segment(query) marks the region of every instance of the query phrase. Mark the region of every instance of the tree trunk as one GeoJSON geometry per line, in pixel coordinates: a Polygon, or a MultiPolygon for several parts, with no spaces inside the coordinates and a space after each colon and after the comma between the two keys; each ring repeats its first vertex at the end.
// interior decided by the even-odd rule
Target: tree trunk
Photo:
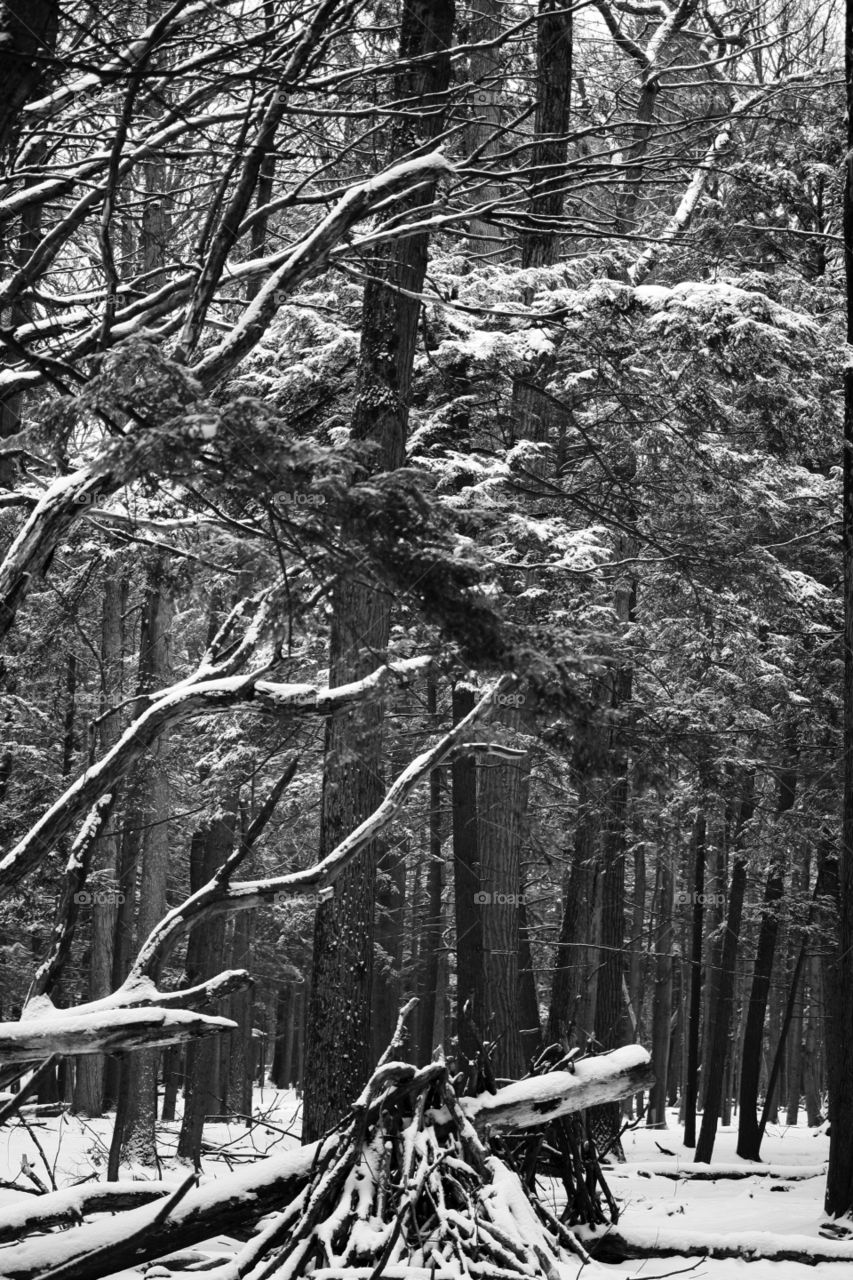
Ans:
{"type": "MultiPolygon", "coordinates": [[[[221,1112],[220,1051],[219,1037],[209,1037],[187,1046],[186,1083],[184,1113],[178,1142],[177,1155],[199,1166],[205,1116],[221,1112]]],[[[222,814],[193,834],[190,855],[190,890],[195,893],[210,880],[232,851],[237,823],[238,796],[234,792],[222,801],[222,814]]],[[[191,929],[187,947],[186,968],[186,985],[193,985],[216,974],[222,967],[226,925],[224,916],[213,916],[200,922],[191,929]]]]}
{"type": "MultiPolygon", "coordinates": [[[[441,817],[442,771],[435,768],[429,777],[428,851],[429,855],[427,874],[426,916],[420,927],[420,946],[423,959],[419,1033],[419,1062],[423,1065],[430,1061],[437,1042],[434,1038],[436,1017],[439,1004],[439,974],[442,939],[442,912],[443,868],[442,854],[443,834],[441,817]]],[[[427,691],[427,710],[431,717],[437,716],[437,692],[435,678],[430,674],[427,691]]]]}
{"type": "MultiPolygon", "coordinates": [[[[118,911],[118,839],[114,812],[105,832],[94,844],[89,882],[93,889],[91,937],[87,1000],[101,999],[113,990],[113,952],[118,911]]],[[[126,588],[118,571],[113,570],[105,576],[100,657],[101,667],[98,740],[101,754],[106,753],[118,739],[121,729],[120,713],[107,711],[121,700],[123,637],[122,619],[126,588]]],[[[90,1117],[102,1116],[104,1106],[105,1058],[88,1054],[77,1061],[74,1110],[90,1117]]]]}
{"type": "MultiPolygon", "coordinates": [[[[850,997],[853,986],[853,366],[848,359],[844,371],[844,415],[842,537],[844,586],[844,634],[843,796],[841,842],[838,875],[839,934],[837,960],[830,974],[828,994],[832,1019],[832,1033],[827,1040],[830,1092],[831,1136],[825,1202],[826,1212],[836,1217],[853,1211],[853,1001],[850,997]]],[[[846,0],[845,13],[846,150],[843,198],[843,228],[846,289],[846,341],[853,344],[853,0],[846,0]]]]}
{"type": "Polygon", "coordinates": [[[698,1091],[699,1053],[702,998],[702,970],[706,821],[704,812],[700,811],[696,819],[693,834],[693,845],[694,857],[689,1002],[687,1026],[687,1057],[685,1083],[685,1119],[684,1146],[693,1149],[696,1143],[696,1110],[698,1091]]]}
{"type": "Polygon", "coordinates": [[[747,876],[743,845],[754,811],[754,777],[750,773],[745,780],[734,844],[734,853],[725,930],[720,956],[718,982],[712,990],[712,1018],[709,1048],[705,1056],[706,1087],[704,1109],[695,1158],[697,1163],[710,1163],[723,1102],[729,1095],[725,1075],[731,1028],[735,973],[747,876]]]}
{"type": "MultiPolygon", "coordinates": [[[[477,767],[473,756],[467,755],[454,760],[451,767],[456,949],[457,1036],[461,1053],[471,1059],[478,1051],[478,1041],[470,1022],[484,1031],[486,1015],[484,954],[479,822],[477,804],[477,767]]],[[[453,722],[457,723],[474,708],[475,696],[468,686],[455,684],[452,695],[453,722]]]]}
{"type": "Polygon", "coordinates": [[[275,1007],[275,1021],[274,1044],[270,1076],[276,1088],[284,1089],[289,1088],[292,1057],[293,1035],[293,1012],[292,983],[282,981],[277,993],[275,1007]]]}
{"type": "Polygon", "coordinates": [[[580,1016],[581,1001],[589,980],[587,947],[593,915],[594,901],[594,856],[599,824],[597,797],[582,776],[578,792],[578,807],[571,866],[564,892],[560,935],[556,949],[547,1034],[547,1041],[584,1044],[593,1027],[580,1016]]]}
{"type": "MultiPolygon", "coordinates": [[[[488,168],[488,156],[496,146],[500,117],[500,95],[502,76],[500,47],[489,43],[500,37],[503,7],[499,0],[480,0],[471,11],[469,34],[472,45],[487,46],[473,49],[470,58],[470,79],[473,84],[471,115],[465,133],[466,150],[473,156],[472,163],[477,168],[488,168]]],[[[488,213],[473,215],[469,221],[468,234],[470,252],[475,258],[496,260],[502,249],[502,233],[500,227],[488,221],[488,213]]],[[[499,189],[488,174],[478,182],[468,197],[475,204],[493,201],[499,194],[499,189]]]]}
{"type": "Polygon", "coordinates": [[[650,1093],[647,1116],[647,1127],[665,1129],[671,1026],[673,978],[672,969],[673,923],[672,919],[674,879],[667,861],[666,852],[662,850],[658,863],[658,926],[655,936],[655,982],[653,1002],[652,1039],[652,1058],[655,1075],[655,1083],[650,1093]]]}
{"type": "MultiPolygon", "coordinates": [[[[169,861],[169,830],[170,790],[167,772],[168,738],[164,732],[150,752],[151,759],[145,782],[146,801],[132,817],[143,823],[139,909],[137,929],[140,940],[145,939],[166,913],[166,891],[169,861]]],[[[121,1127],[117,1119],[110,1159],[111,1179],[117,1178],[119,1161],[149,1165],[156,1163],[155,1125],[157,1110],[157,1077],[160,1057],[159,1050],[142,1050],[123,1057],[119,1088],[119,1105],[124,1118],[121,1127]]],[[[168,684],[172,603],[165,573],[163,553],[157,552],[150,562],[146,589],[140,662],[148,688],[168,684]]]]}
{"type": "Polygon", "coordinates": [[[496,1045],[493,1057],[494,1072],[499,1077],[517,1079],[525,1072],[518,1017],[519,950],[520,838],[523,770],[521,764],[507,764],[485,760],[479,767],[477,797],[482,894],[482,920],[487,1012],[483,1034],[496,1045]]]}
{"type": "MultiPolygon", "coordinates": [[[[318,907],[315,924],[311,996],[305,1031],[308,1062],[302,1140],[318,1138],[346,1112],[369,1076],[376,849],[371,845],[337,880],[332,898],[318,907]]],[[[395,470],[404,460],[412,372],[420,310],[419,298],[426,275],[428,235],[424,233],[402,239],[366,267],[370,278],[364,290],[360,353],[352,423],[352,439],[377,443],[379,470],[395,470]]],[[[450,73],[450,57],[442,53],[451,43],[454,14],[452,0],[405,1],[401,22],[400,55],[406,66],[394,78],[392,99],[411,104],[411,111],[397,116],[391,151],[394,160],[439,134],[450,73]]],[[[382,709],[374,702],[327,721],[320,834],[321,858],[371,813],[382,797],[382,709]]],[[[386,651],[390,628],[391,599],[363,580],[344,574],[333,588],[329,673],[332,686],[359,679],[376,666],[377,657],[386,651]]],[[[416,194],[394,206],[401,213],[430,202],[433,192],[421,186],[416,194]]]]}
{"type": "MultiPolygon", "coordinates": [[[[784,896],[784,879],[788,849],[778,830],[767,878],[744,1035],[739,1094],[739,1121],[737,1154],[745,1159],[758,1160],[760,1153],[760,1136],[757,1109],[765,1020],[779,925],[776,906],[784,896]]],[[[777,818],[793,808],[796,789],[796,772],[791,764],[780,772],[778,784],[777,818]]]]}
{"type": "Polygon", "coordinates": [[[558,260],[560,249],[559,219],[562,215],[566,192],[567,135],[570,121],[573,44],[573,13],[557,0],[539,0],[537,29],[536,70],[537,97],[530,179],[530,212],[532,225],[522,238],[522,266],[526,268],[551,265],[558,260]]]}
{"type": "Polygon", "coordinates": [[[536,1056],[541,1047],[541,1031],[537,985],[531,943],[526,886],[522,881],[518,917],[519,949],[519,968],[517,1001],[519,1013],[518,1018],[523,1061],[526,1065],[536,1056]]]}
{"type": "Polygon", "coordinates": [[[21,111],[28,101],[34,98],[50,66],[50,55],[55,46],[60,11],[59,0],[6,0],[3,6],[3,25],[4,39],[0,52],[0,71],[2,75],[3,91],[0,101],[0,157],[6,162],[17,135],[21,111]]]}
{"type": "MultiPolygon", "coordinates": [[[[254,996],[252,988],[248,987],[229,996],[227,1016],[238,1023],[238,1029],[221,1038],[229,1042],[227,1080],[226,1111],[235,1114],[251,1115],[253,1102],[253,1040],[254,996]]],[[[235,917],[231,961],[231,968],[252,971],[256,917],[255,912],[241,912],[235,917]]]]}
{"type": "Polygon", "coordinates": [[[807,1118],[807,1124],[811,1127],[816,1127],[823,1122],[820,1081],[820,1044],[822,1036],[821,1001],[821,965],[818,955],[810,955],[808,963],[808,1002],[806,1010],[806,1032],[804,1052],[804,1094],[807,1118]]]}

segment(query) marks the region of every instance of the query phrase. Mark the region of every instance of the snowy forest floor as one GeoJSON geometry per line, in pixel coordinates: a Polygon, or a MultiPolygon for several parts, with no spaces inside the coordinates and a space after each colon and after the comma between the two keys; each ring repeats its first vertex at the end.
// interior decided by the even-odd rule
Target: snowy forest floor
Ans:
{"type": "MultiPolygon", "coordinates": [[[[805,1127],[769,1126],[762,1150],[764,1162],[791,1177],[750,1176],[709,1181],[668,1179],[662,1172],[692,1168],[692,1152],[683,1147],[676,1112],[670,1113],[668,1130],[652,1131],[640,1127],[624,1134],[626,1164],[608,1169],[607,1178],[623,1209],[618,1231],[626,1236],[659,1241],[685,1230],[694,1238],[739,1237],[748,1249],[758,1233],[770,1232],[779,1240],[810,1238],[816,1249],[827,1249],[828,1242],[818,1234],[823,1215],[824,1170],[829,1146],[825,1133],[805,1127]]],[[[4,1128],[0,1149],[0,1218],[4,1207],[22,1201],[27,1193],[8,1188],[9,1181],[36,1189],[21,1169],[24,1159],[49,1190],[51,1179],[59,1189],[87,1180],[104,1180],[113,1117],[92,1121],[69,1115],[46,1119],[18,1118],[4,1128]]],[[[254,1090],[254,1123],[210,1123],[205,1128],[204,1177],[215,1178],[268,1153],[278,1153],[299,1146],[300,1104],[296,1094],[268,1088],[254,1090]]],[[[851,1262],[823,1262],[810,1266],[791,1261],[720,1259],[671,1256],[635,1260],[617,1265],[569,1266],[565,1277],[582,1275],[583,1280],[627,1280],[685,1274],[708,1280],[839,1280],[853,1268],[851,1262]]],[[[161,1171],[122,1170],[122,1177],[160,1177],[170,1180],[186,1169],[174,1156],[179,1124],[160,1124],[158,1128],[161,1171]]],[[[749,1167],[735,1155],[736,1128],[722,1128],[718,1135],[714,1167],[749,1167]]],[[[204,1246],[210,1254],[229,1254],[236,1243],[223,1235],[204,1246]]],[[[115,1273],[122,1280],[138,1280],[151,1266],[115,1273]]],[[[554,1207],[561,1205],[555,1186],[554,1207]]],[[[0,1276],[4,1249],[0,1248],[0,1276]]]]}

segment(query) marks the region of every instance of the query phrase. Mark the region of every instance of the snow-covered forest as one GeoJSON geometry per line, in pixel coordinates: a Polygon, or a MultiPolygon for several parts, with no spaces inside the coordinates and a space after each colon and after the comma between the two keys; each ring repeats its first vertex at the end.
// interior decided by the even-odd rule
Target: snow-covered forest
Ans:
{"type": "Polygon", "coordinates": [[[0,19],[0,1280],[163,1280],[201,1271],[217,1280],[597,1280],[689,1274],[714,1280],[840,1277],[853,1265],[853,363],[843,357],[853,339],[853,0],[546,0],[4,0],[0,19]]]}

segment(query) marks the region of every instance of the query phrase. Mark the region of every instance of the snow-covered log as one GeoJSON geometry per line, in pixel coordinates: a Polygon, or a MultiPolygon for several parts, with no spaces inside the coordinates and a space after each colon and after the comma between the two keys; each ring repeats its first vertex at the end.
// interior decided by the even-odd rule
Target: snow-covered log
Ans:
{"type": "Polygon", "coordinates": [[[316,1143],[279,1156],[269,1157],[207,1185],[191,1190],[153,1232],[147,1232],[161,1207],[156,1203],[130,1210],[92,1224],[87,1224],[0,1251],[0,1280],[34,1280],[53,1267],[68,1266],[76,1280],[97,1280],[125,1267],[146,1262],[207,1239],[211,1235],[249,1226],[267,1213],[291,1202],[305,1185],[318,1152],[316,1143]],[[107,1247],[110,1257],[91,1257],[93,1251],[107,1247]]]}
{"type": "Polygon", "coordinates": [[[617,1101],[649,1088],[654,1082],[650,1056],[642,1046],[630,1045],[601,1056],[584,1059],[576,1063],[574,1073],[555,1071],[516,1082],[495,1093],[460,1099],[460,1105],[477,1130],[482,1131],[488,1127],[515,1130],[540,1126],[554,1119],[607,1102],[617,1101]]]}
{"type": "Polygon", "coordinates": [[[827,1164],[804,1165],[722,1164],[716,1165],[700,1164],[674,1165],[661,1162],[652,1162],[630,1166],[630,1174],[642,1177],[656,1176],[671,1180],[714,1181],[741,1180],[756,1177],[789,1181],[800,1181],[826,1176],[827,1164]]]}
{"type": "Polygon", "coordinates": [[[0,1065],[35,1062],[54,1055],[85,1055],[168,1045],[234,1029],[237,1025],[231,1020],[178,1009],[151,1008],[110,1010],[92,1014],[62,1011],[37,1005],[29,1016],[19,1022],[0,1022],[0,1065]]]}
{"type": "Polygon", "coordinates": [[[25,1200],[22,1204],[5,1204],[0,1219],[0,1243],[17,1242],[33,1231],[45,1231],[51,1227],[77,1225],[89,1214],[123,1211],[152,1203],[176,1191],[177,1184],[153,1180],[148,1182],[130,1181],[93,1184],[89,1182],[25,1200]]]}
{"type": "Polygon", "coordinates": [[[825,1240],[798,1234],[780,1234],[764,1231],[743,1231],[715,1234],[704,1229],[698,1230],[645,1227],[623,1228],[601,1230],[578,1228],[578,1235],[595,1260],[608,1263],[617,1263],[640,1258],[662,1257],[704,1257],[750,1261],[796,1262],[811,1266],[821,1262],[840,1262],[853,1263],[853,1240],[825,1240]]]}

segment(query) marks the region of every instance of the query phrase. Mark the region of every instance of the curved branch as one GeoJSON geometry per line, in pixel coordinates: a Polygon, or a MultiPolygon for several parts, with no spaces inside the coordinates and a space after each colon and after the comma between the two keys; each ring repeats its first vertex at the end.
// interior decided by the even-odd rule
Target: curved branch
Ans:
{"type": "MultiPolygon", "coordinates": [[[[99,804],[102,822],[110,814],[117,783],[144,754],[167,726],[173,726],[195,715],[218,712],[231,707],[251,703],[280,714],[328,716],[377,694],[392,680],[404,681],[425,671],[433,660],[425,656],[383,666],[361,681],[333,689],[322,689],[309,684],[283,684],[262,679],[265,671],[254,671],[244,675],[223,674],[233,666],[234,655],[214,669],[205,661],[192,677],[154,695],[152,704],[136,718],[113,747],[65,791],[13,849],[0,860],[0,888],[15,885],[29,873],[84,812],[99,804]]],[[[251,646],[245,643],[240,647],[244,657],[251,646]]]]}
{"type": "Polygon", "coordinates": [[[310,891],[321,895],[331,889],[336,879],[398,814],[418,784],[435,768],[461,753],[481,752],[516,759],[525,753],[497,744],[467,742],[467,738],[475,723],[484,719],[494,710],[496,697],[517,685],[517,677],[505,674],[466,716],[431,747],[413,760],[394,782],[377,809],[318,863],[309,868],[277,877],[229,885],[227,877],[231,869],[230,859],[209,882],[163,919],[143,945],[130,971],[128,982],[144,980],[161,965],[165,956],[182,933],[201,916],[254,908],[268,902],[310,891]]]}

